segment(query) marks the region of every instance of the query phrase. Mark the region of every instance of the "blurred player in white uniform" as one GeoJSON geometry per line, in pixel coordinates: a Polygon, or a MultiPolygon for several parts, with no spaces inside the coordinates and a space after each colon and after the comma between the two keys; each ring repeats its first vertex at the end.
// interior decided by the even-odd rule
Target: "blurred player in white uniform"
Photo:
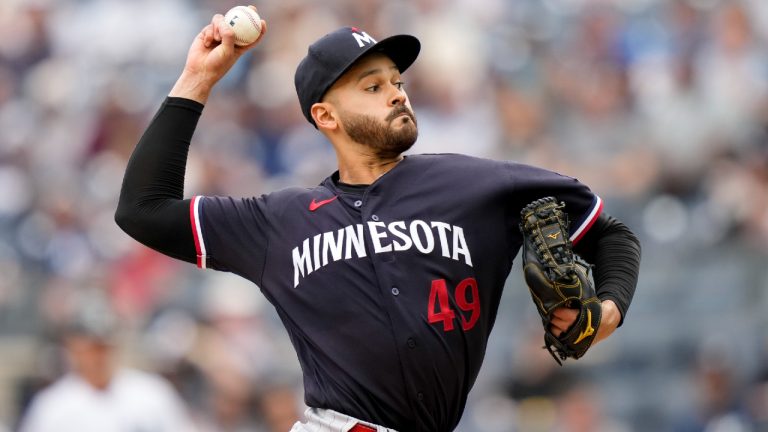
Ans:
{"type": "Polygon", "coordinates": [[[69,372],[36,395],[21,421],[20,432],[185,432],[195,430],[183,402],[170,384],[160,377],[150,373],[119,366],[116,358],[118,350],[114,340],[116,327],[114,319],[108,308],[88,306],[77,312],[70,326],[64,330],[63,343],[69,365],[69,372]]]}

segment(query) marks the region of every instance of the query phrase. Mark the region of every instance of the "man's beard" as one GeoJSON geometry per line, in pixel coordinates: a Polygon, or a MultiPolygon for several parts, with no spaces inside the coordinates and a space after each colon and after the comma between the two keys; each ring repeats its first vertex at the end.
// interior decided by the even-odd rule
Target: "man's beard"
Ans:
{"type": "Polygon", "coordinates": [[[410,149],[417,139],[418,131],[415,115],[406,105],[398,105],[387,117],[384,124],[371,115],[362,114],[342,113],[342,123],[347,133],[351,139],[372,149],[379,158],[393,158],[410,149]],[[392,127],[392,122],[404,122],[398,130],[392,127]],[[399,117],[404,113],[408,117],[399,117]]]}

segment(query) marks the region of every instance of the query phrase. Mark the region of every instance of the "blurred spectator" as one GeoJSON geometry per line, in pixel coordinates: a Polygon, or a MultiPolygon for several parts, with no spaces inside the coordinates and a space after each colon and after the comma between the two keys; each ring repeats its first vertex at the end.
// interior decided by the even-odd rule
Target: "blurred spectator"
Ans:
{"type": "Polygon", "coordinates": [[[574,385],[557,397],[557,419],[556,426],[553,430],[557,432],[627,432],[631,430],[628,425],[611,418],[605,412],[603,395],[591,385],[584,382],[574,385]]]}
{"type": "Polygon", "coordinates": [[[64,330],[63,343],[70,371],[36,396],[22,421],[20,432],[76,431],[81,432],[154,431],[181,432],[194,430],[182,402],[168,382],[154,375],[118,365],[117,357],[117,324],[111,311],[102,304],[89,299],[80,306],[64,330]]]}
{"type": "Polygon", "coordinates": [[[697,368],[693,372],[696,398],[694,399],[695,405],[690,415],[684,416],[673,429],[678,432],[747,432],[753,430],[747,411],[744,406],[745,401],[743,387],[739,374],[735,367],[730,353],[723,351],[706,349],[699,355],[697,368]]]}
{"type": "Polygon", "coordinates": [[[750,389],[747,395],[748,399],[747,408],[752,420],[754,424],[755,430],[760,431],[768,430],[768,377],[763,373],[750,389]]]}
{"type": "Polygon", "coordinates": [[[300,400],[300,392],[296,383],[279,381],[269,385],[265,386],[258,398],[257,406],[264,425],[264,432],[269,432],[290,431],[293,426],[300,418],[300,414],[304,407],[303,403],[300,400]]]}
{"type": "Polygon", "coordinates": [[[537,324],[531,323],[528,333],[519,348],[518,358],[514,363],[511,376],[504,391],[515,404],[517,420],[514,424],[522,431],[591,432],[621,432],[629,430],[628,426],[606,414],[604,409],[605,399],[598,388],[589,382],[594,379],[585,376],[583,371],[562,368],[551,358],[549,352],[541,348],[542,332],[537,324]]]}

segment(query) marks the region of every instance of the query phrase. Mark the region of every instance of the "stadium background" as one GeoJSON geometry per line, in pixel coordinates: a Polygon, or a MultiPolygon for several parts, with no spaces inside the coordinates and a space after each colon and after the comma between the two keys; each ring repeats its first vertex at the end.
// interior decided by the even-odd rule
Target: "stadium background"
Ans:
{"type": "MultiPolygon", "coordinates": [[[[190,156],[187,191],[203,194],[254,195],[290,185],[314,185],[334,169],[332,150],[300,115],[291,77],[309,42],[340,25],[357,25],[375,37],[408,31],[423,40],[422,57],[404,78],[421,126],[415,152],[455,152],[532,163],[580,178],[605,199],[607,211],[625,221],[642,239],[644,250],[640,283],[625,325],[584,359],[560,369],[541,348],[539,320],[517,272],[510,277],[483,370],[472,394],[459,431],[570,430],[617,431],[768,430],[768,111],[768,1],[659,0],[413,0],[283,0],[257,3],[270,28],[263,44],[237,64],[208,101],[190,156]]],[[[2,0],[0,14],[0,423],[11,431],[31,394],[65,370],[54,335],[78,305],[97,297],[109,300],[125,325],[120,342],[125,362],[169,376],[198,417],[225,430],[266,431],[269,416],[293,415],[302,401],[297,363],[276,316],[256,290],[233,276],[201,271],[144,249],[117,229],[113,217],[124,166],[135,143],[182,68],[189,43],[214,12],[223,12],[237,2],[205,0],[2,0]]]]}

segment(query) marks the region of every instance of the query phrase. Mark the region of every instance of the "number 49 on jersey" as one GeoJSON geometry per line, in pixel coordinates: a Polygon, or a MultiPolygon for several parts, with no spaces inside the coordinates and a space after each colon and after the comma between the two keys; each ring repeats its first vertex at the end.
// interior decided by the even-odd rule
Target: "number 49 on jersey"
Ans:
{"type": "Polygon", "coordinates": [[[445,279],[432,280],[429,297],[427,314],[429,324],[442,323],[445,332],[454,330],[454,321],[456,318],[456,311],[452,308],[452,304],[456,306],[463,311],[458,313],[462,328],[465,331],[472,329],[475,325],[480,316],[480,306],[477,281],[473,278],[466,278],[459,283],[451,293],[445,279]],[[470,314],[468,319],[465,313],[470,314]],[[451,301],[451,294],[454,301],[451,301]]]}

